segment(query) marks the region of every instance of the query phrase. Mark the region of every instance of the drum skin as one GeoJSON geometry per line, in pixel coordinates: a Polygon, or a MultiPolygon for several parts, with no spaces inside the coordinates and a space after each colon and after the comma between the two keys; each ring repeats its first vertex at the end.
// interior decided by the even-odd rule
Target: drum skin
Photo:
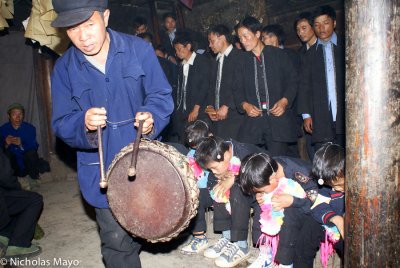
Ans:
{"type": "Polygon", "coordinates": [[[179,153],[174,147],[155,141],[141,140],[138,154],[135,177],[129,178],[128,169],[131,163],[134,142],[123,148],[114,159],[107,172],[108,185],[107,196],[110,208],[117,221],[132,235],[145,239],[151,242],[162,242],[171,240],[187,227],[190,221],[197,213],[199,191],[196,180],[190,167],[186,156],[179,153]]]}

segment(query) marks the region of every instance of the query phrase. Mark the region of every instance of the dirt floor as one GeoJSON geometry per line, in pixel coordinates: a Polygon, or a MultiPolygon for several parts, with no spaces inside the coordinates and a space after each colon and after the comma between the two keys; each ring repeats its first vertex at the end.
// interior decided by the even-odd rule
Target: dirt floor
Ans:
{"type": "MultiPolygon", "coordinates": [[[[40,240],[35,242],[41,246],[43,250],[39,256],[29,259],[23,260],[25,263],[19,263],[19,267],[68,267],[99,268],[104,267],[100,253],[100,242],[96,223],[94,219],[94,210],[83,201],[80,194],[76,180],[72,178],[67,181],[52,182],[42,183],[38,190],[44,197],[44,210],[39,222],[45,232],[45,236],[40,240]]],[[[154,244],[148,243],[144,244],[143,249],[140,255],[143,268],[157,267],[160,268],[193,268],[216,267],[212,261],[200,255],[192,256],[183,255],[179,252],[179,248],[185,243],[187,236],[183,235],[171,242],[154,244]]],[[[340,267],[340,262],[337,256],[332,263],[332,259],[327,267],[340,267]]],[[[212,228],[209,228],[210,231],[208,235],[211,243],[215,242],[219,236],[212,233],[212,228]]],[[[319,260],[315,260],[315,267],[321,267],[319,260]]],[[[243,268],[248,266],[247,262],[237,267],[243,268]]],[[[254,251],[254,257],[257,251],[254,251]]]]}

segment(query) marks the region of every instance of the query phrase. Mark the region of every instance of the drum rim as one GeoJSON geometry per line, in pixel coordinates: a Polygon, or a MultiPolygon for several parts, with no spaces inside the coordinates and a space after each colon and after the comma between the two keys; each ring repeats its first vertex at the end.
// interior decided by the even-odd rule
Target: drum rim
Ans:
{"type": "MultiPolygon", "coordinates": [[[[163,242],[168,241],[175,237],[189,225],[190,221],[197,213],[199,190],[197,186],[197,182],[189,165],[188,159],[172,146],[155,140],[151,141],[142,138],[139,147],[139,151],[144,150],[155,153],[155,152],[148,149],[152,147],[157,148],[156,151],[172,165],[181,178],[186,177],[189,179],[180,179],[185,190],[185,203],[181,218],[177,225],[163,237],[151,238],[143,238],[150,242],[163,242]],[[179,168],[166,156],[172,154],[178,157],[182,161],[180,168],[179,168]],[[195,190],[195,196],[192,196],[193,190],[195,190]],[[161,150],[161,148],[165,148],[168,150],[161,150]],[[182,222],[185,218],[187,222],[182,222]],[[188,181],[192,179],[192,182],[188,181]],[[180,226],[179,223],[183,223],[180,226]]],[[[114,158],[107,171],[106,176],[107,180],[109,180],[110,174],[118,161],[128,153],[132,153],[133,149],[134,141],[123,148],[121,150],[114,158]]],[[[110,203],[109,189],[106,193],[108,203],[113,216],[120,225],[129,233],[134,236],[139,236],[130,230],[126,229],[115,214],[110,203]]],[[[108,185],[112,187],[112,183],[109,181],[108,185]]]]}

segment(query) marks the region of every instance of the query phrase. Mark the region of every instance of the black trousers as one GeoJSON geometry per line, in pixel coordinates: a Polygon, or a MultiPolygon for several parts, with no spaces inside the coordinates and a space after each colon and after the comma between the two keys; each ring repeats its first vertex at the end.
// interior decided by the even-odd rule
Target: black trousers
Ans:
{"type": "Polygon", "coordinates": [[[96,219],[99,226],[99,229],[101,241],[101,250],[104,261],[107,268],[141,268],[141,264],[139,256],[139,252],[142,245],[138,242],[118,224],[112,215],[110,209],[102,209],[96,208],[96,219]]]}
{"type": "Polygon", "coordinates": [[[20,177],[24,177],[28,175],[33,179],[39,179],[39,174],[45,172],[50,171],[50,168],[47,162],[39,157],[37,151],[34,150],[28,151],[24,154],[23,159],[25,165],[25,169],[21,170],[17,163],[15,156],[15,155],[10,152],[6,150],[6,154],[10,160],[11,165],[14,171],[14,175],[20,177]]]}
{"type": "Polygon", "coordinates": [[[206,232],[207,230],[207,225],[205,216],[206,210],[208,207],[212,206],[214,202],[213,201],[211,197],[207,188],[202,188],[200,189],[199,200],[199,205],[198,210],[196,215],[193,219],[191,223],[192,228],[192,232],[195,233],[206,232]]]}
{"type": "Polygon", "coordinates": [[[267,150],[271,156],[294,156],[289,149],[289,145],[295,145],[296,141],[291,142],[293,143],[276,141],[273,138],[272,132],[271,125],[269,121],[269,117],[265,114],[261,117],[245,117],[242,125],[239,131],[238,140],[244,143],[254,144],[258,146],[267,150]]]}
{"type": "Polygon", "coordinates": [[[260,214],[261,210],[256,200],[254,195],[247,195],[242,192],[239,186],[235,183],[230,190],[230,195],[231,215],[226,209],[224,204],[214,202],[214,217],[213,221],[214,231],[222,231],[231,230],[231,241],[235,242],[247,240],[250,215],[251,208],[253,208],[254,214],[254,219],[252,228],[253,230],[252,235],[253,243],[256,243],[261,234],[259,225],[260,214]]]}
{"type": "Polygon", "coordinates": [[[279,234],[279,242],[275,260],[279,263],[285,265],[293,264],[293,267],[298,268],[298,267],[305,268],[313,267],[315,255],[318,250],[323,233],[321,234],[322,226],[311,217],[311,215],[304,214],[302,210],[298,208],[292,208],[285,208],[284,215],[284,221],[279,234]]]}
{"type": "Polygon", "coordinates": [[[245,117],[236,111],[232,109],[229,109],[227,118],[225,120],[217,121],[211,121],[212,131],[213,134],[223,139],[231,139],[236,140],[241,142],[240,138],[239,137],[239,130],[241,126],[243,123],[245,117]]]}
{"type": "Polygon", "coordinates": [[[336,122],[332,122],[331,124],[333,136],[334,138],[330,140],[328,140],[321,142],[315,142],[314,145],[315,151],[316,151],[322,147],[326,142],[332,142],[336,144],[338,144],[344,148],[346,148],[346,138],[344,134],[337,134],[336,131],[336,122]]]}
{"type": "MultiPolygon", "coordinates": [[[[294,268],[306,268],[313,267],[315,256],[318,251],[320,246],[320,242],[323,242],[325,239],[325,233],[324,229],[321,224],[315,221],[311,216],[307,215],[304,219],[303,225],[297,241],[296,249],[296,253],[294,261],[294,268]]],[[[344,249],[344,242],[342,238],[334,246],[335,250],[341,259],[343,259],[344,249]]]]}
{"type": "Polygon", "coordinates": [[[39,193],[22,190],[13,190],[11,191],[4,191],[4,200],[0,200],[0,201],[5,203],[7,208],[7,215],[1,215],[1,217],[6,217],[9,219],[9,223],[5,227],[0,230],[0,235],[4,236],[9,238],[9,246],[30,247],[34,235],[35,229],[37,223],[43,207],[43,198],[39,193]]]}

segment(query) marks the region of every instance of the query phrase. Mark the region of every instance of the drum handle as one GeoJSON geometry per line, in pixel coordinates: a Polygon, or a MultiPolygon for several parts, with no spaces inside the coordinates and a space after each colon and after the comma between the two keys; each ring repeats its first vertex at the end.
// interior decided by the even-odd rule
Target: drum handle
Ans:
{"type": "Polygon", "coordinates": [[[144,120],[139,120],[139,124],[137,132],[136,139],[134,143],[134,146],[132,154],[131,164],[129,168],[128,169],[128,176],[130,177],[134,177],[136,174],[136,166],[140,140],[142,133],[143,128],[144,120]]]}
{"type": "Polygon", "coordinates": [[[98,142],[99,161],[100,163],[100,188],[107,188],[107,180],[105,179],[103,153],[102,133],[102,129],[101,126],[97,126],[98,142]]]}

